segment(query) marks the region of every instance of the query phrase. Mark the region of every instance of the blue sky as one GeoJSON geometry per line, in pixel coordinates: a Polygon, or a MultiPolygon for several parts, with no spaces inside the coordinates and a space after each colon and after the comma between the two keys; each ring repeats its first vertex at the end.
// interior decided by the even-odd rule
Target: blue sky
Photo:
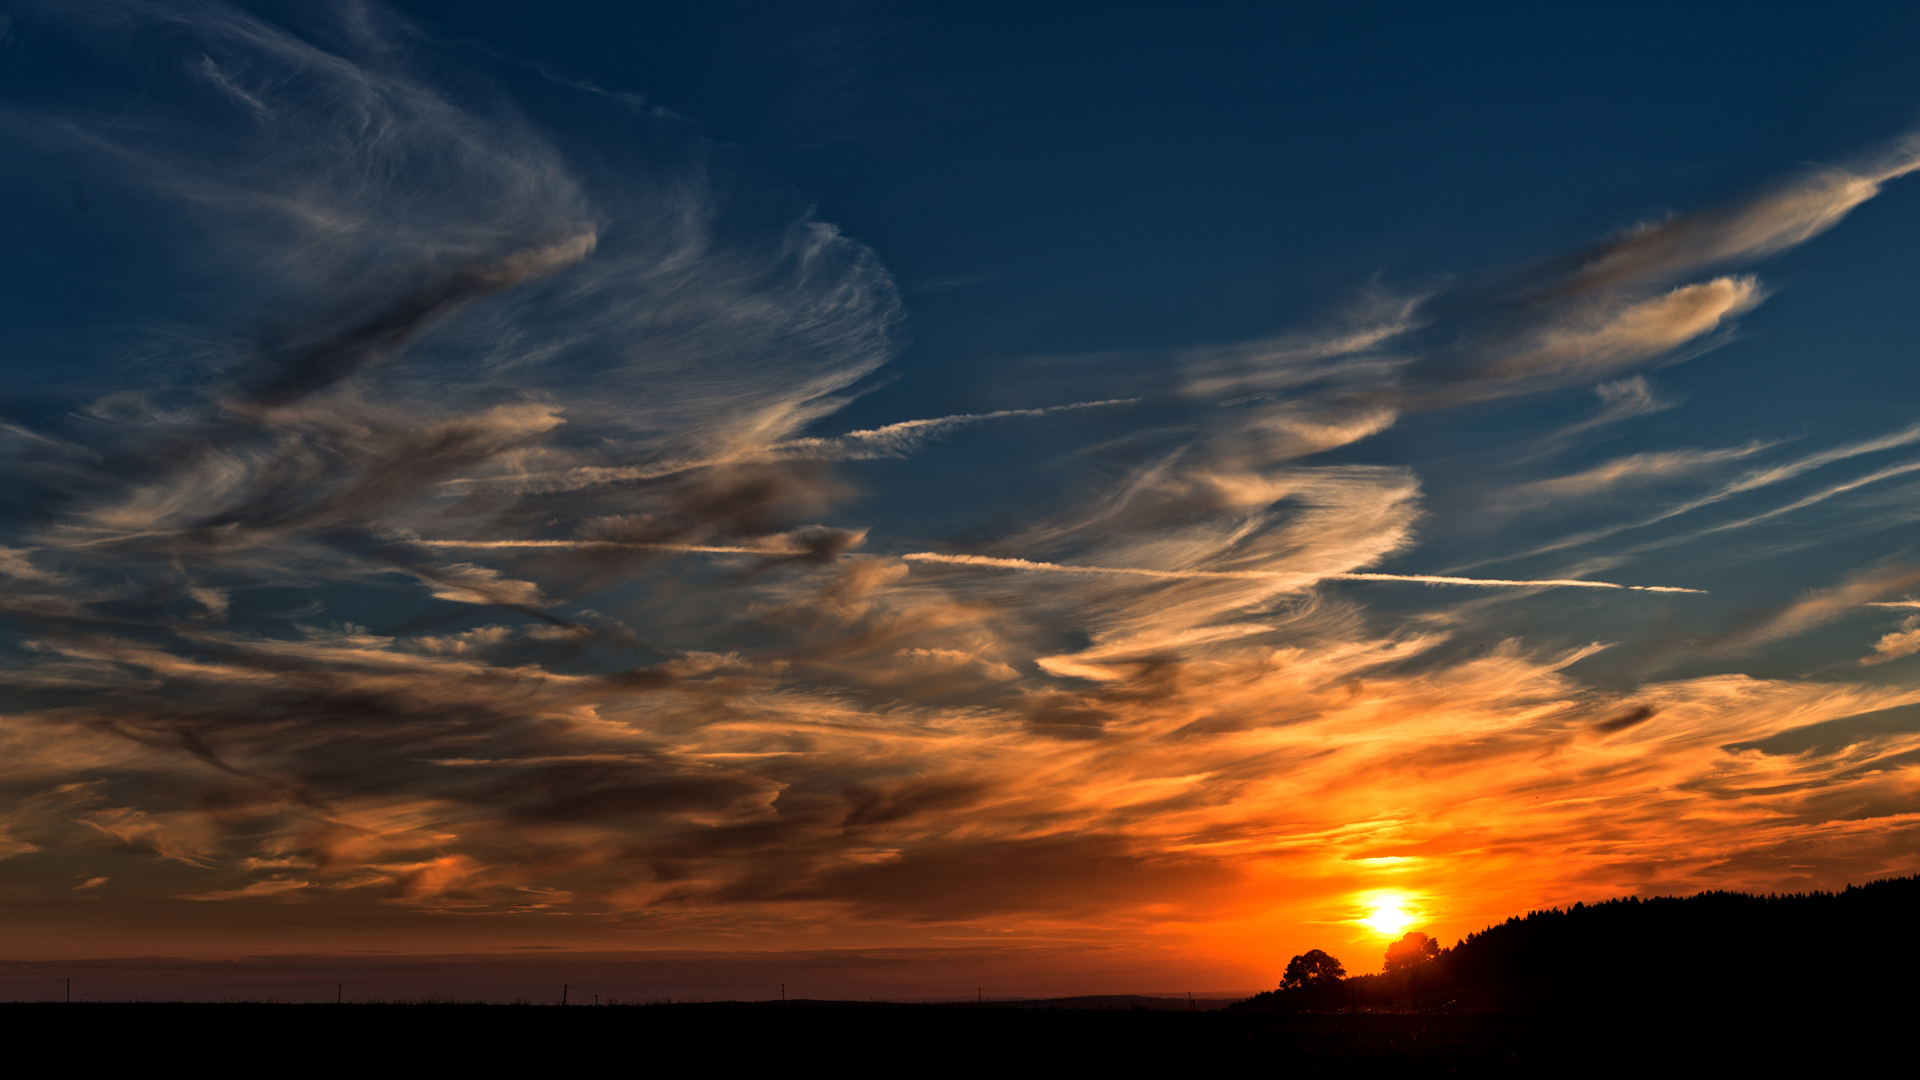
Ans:
{"type": "MultiPolygon", "coordinates": [[[[835,420],[856,428],[913,416],[1054,404],[1034,357],[1162,350],[1255,339],[1324,321],[1370,288],[1446,294],[1493,289],[1641,222],[1725,205],[1820,164],[1854,159],[1911,127],[1920,84],[1898,52],[1913,16],[1894,5],[1861,5],[1822,19],[1761,18],[1742,5],[1618,5],[1583,13],[1491,4],[1463,14],[1415,5],[1215,5],[1175,16],[1151,7],[940,5],[715,5],[683,10],[583,7],[565,19],[495,4],[406,6],[440,31],[687,115],[883,257],[904,291],[907,315],[902,351],[835,420]]],[[[1768,303],[1741,321],[1736,342],[1702,362],[1661,370],[1656,393],[1687,406],[1515,470],[1518,476],[1577,471],[1642,445],[1700,447],[1844,437],[1905,426],[1915,323],[1897,317],[1916,210],[1908,199],[1865,205],[1853,226],[1767,263],[1768,303]]],[[[1340,453],[1353,462],[1418,462],[1430,495],[1484,482],[1488,459],[1591,409],[1589,388],[1572,387],[1459,417],[1413,420],[1340,453]]],[[[1730,597],[1689,611],[1721,618],[1824,583],[1834,566],[1801,550],[1728,559],[1720,544],[1651,557],[1641,576],[1669,565],[1730,597]]],[[[1395,567],[1425,573],[1531,548],[1527,533],[1554,525],[1526,520],[1489,553],[1482,520],[1430,507],[1429,535],[1395,567]]],[[[954,526],[991,529],[978,504],[1017,495],[974,454],[1019,453],[985,440],[944,483],[974,484],[954,526]]],[[[1899,551],[1897,537],[1844,537],[1847,565],[1899,551]]]]}
{"type": "Polygon", "coordinates": [[[1920,227],[1920,77],[1903,56],[1920,16],[1890,4],[1775,18],[1738,6],[1434,9],[1425,6],[547,5],[250,6],[105,3],[7,8],[0,85],[11,143],[0,376],[5,402],[9,797],[2,852],[33,882],[13,900],[43,941],[90,940],[106,910],[141,915],[99,949],[233,949],[239,940],[486,950],[524,944],[528,913],[568,914],[531,936],[576,947],[910,945],[952,940],[1179,942],[1198,963],[1263,963],[1320,944],[1373,948],[1363,914],[1394,903],[1444,937],[1529,906],[1632,892],[1826,887],[1916,868],[1907,755],[1920,753],[1920,562],[1911,549],[1920,464],[1911,285],[1920,227]]]}

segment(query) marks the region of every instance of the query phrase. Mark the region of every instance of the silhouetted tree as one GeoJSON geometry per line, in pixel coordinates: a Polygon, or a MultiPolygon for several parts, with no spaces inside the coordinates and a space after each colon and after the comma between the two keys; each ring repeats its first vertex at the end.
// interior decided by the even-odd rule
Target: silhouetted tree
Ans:
{"type": "Polygon", "coordinates": [[[1308,982],[1308,957],[1296,957],[1287,983],[1230,1007],[1245,1012],[1310,1012],[1374,1006],[1404,997],[1436,995],[1470,1009],[1646,1009],[1650,1015],[1692,1015],[1700,1009],[1749,1010],[1861,1008],[1864,1001],[1890,1006],[1915,1001],[1911,972],[1920,968],[1920,935],[1906,932],[1920,906],[1920,877],[1900,877],[1830,892],[1766,895],[1709,891],[1686,897],[1631,897],[1528,912],[1467,935],[1432,960],[1375,974],[1308,982]],[[1689,956],[1693,987],[1679,994],[1631,958],[1689,956]],[[1823,956],[1820,979],[1781,979],[1782,957],[1823,956]]]}
{"type": "Polygon", "coordinates": [[[1389,973],[1418,967],[1436,959],[1441,954],[1438,942],[1421,932],[1411,930],[1398,941],[1389,945],[1386,952],[1385,969],[1389,973]]]}
{"type": "Polygon", "coordinates": [[[1321,950],[1315,949],[1291,958],[1280,983],[1281,989],[1294,989],[1336,984],[1347,975],[1340,961],[1321,950]]]}

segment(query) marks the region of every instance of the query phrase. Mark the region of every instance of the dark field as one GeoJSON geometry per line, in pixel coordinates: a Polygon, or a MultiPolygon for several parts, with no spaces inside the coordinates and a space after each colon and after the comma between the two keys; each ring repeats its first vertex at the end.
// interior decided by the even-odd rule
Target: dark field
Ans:
{"type": "Polygon", "coordinates": [[[729,1073],[739,1069],[970,1074],[984,1070],[1047,1073],[1246,1070],[1264,1075],[1433,1076],[1661,1074],[1682,1070],[1829,1068],[1897,1049],[1902,1020],[1863,1013],[1795,1014],[1590,1015],[1503,1013],[1246,1014],[1135,1009],[1070,1009],[844,1004],[683,1004],[636,1006],[150,1004],[0,1005],[0,1023],[17,1046],[49,1046],[91,1067],[151,1061],[158,1048],[197,1045],[194,1055],[289,1058],[300,1075],[343,1070],[470,1067],[578,1071],[611,1060],[641,1073],[663,1065],[729,1073]]]}
{"type": "MultiPolygon", "coordinates": [[[[536,1073],[669,1068],[677,1073],[840,1074],[1207,1076],[1611,1076],[1827,1074],[1909,1057],[1920,951],[1908,936],[1885,934],[1920,907],[1920,878],[1898,878],[1840,892],[1766,897],[1711,892],[1688,898],[1628,899],[1529,913],[1476,934],[1418,966],[1237,998],[1134,996],[895,1004],[812,999],[598,1004],[595,994],[644,993],[645,969],[614,958],[565,958],[572,979],[514,989],[468,981],[466,994],[532,999],[542,1004],[461,1004],[401,991],[401,978],[460,985],[454,976],[489,971],[450,963],[380,961],[318,970],[298,958],[263,958],[225,966],[227,984],[198,983],[207,998],[278,993],[340,997],[340,1004],[55,1002],[0,1004],[0,1024],[17,1045],[51,1045],[76,1064],[146,1068],[159,1048],[277,1064],[291,1056],[299,1074],[459,1068],[536,1073]]],[[[172,961],[14,964],[15,992],[191,996],[192,981],[162,979],[170,971],[215,979],[218,965],[184,970],[172,961]]]]}

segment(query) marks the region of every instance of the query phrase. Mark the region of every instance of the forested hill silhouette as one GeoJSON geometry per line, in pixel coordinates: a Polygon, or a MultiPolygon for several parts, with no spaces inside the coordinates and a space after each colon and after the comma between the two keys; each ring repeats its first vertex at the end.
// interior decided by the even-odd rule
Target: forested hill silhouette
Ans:
{"type": "Polygon", "coordinates": [[[1580,1008],[1609,1005],[1655,1010],[1756,1005],[1804,1006],[1915,997],[1920,978],[1920,877],[1900,877],[1835,891],[1767,896],[1717,891],[1685,897],[1625,898],[1539,911],[1472,933],[1449,950],[1424,947],[1424,935],[1410,934],[1397,945],[1395,971],[1349,978],[1311,976],[1325,964],[1291,968],[1284,987],[1229,1006],[1235,1010],[1289,1012],[1392,1008],[1580,1008]]]}

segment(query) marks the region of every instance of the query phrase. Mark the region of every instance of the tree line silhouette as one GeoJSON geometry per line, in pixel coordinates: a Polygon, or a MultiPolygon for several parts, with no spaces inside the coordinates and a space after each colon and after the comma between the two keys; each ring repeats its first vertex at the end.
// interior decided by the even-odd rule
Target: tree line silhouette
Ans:
{"type": "Polygon", "coordinates": [[[1624,898],[1528,913],[1466,936],[1449,949],[1417,930],[1388,945],[1382,973],[1349,977],[1339,960],[1318,948],[1292,958],[1277,988],[1230,1007],[1245,1012],[1321,1012],[1349,1010],[1538,1009],[1616,1006],[1668,1011],[1691,1008],[1832,1003],[1836,995],[1859,995],[1883,1002],[1891,996],[1911,997],[1920,971],[1920,877],[1899,877],[1833,892],[1763,895],[1717,891],[1684,897],[1624,898]]]}

